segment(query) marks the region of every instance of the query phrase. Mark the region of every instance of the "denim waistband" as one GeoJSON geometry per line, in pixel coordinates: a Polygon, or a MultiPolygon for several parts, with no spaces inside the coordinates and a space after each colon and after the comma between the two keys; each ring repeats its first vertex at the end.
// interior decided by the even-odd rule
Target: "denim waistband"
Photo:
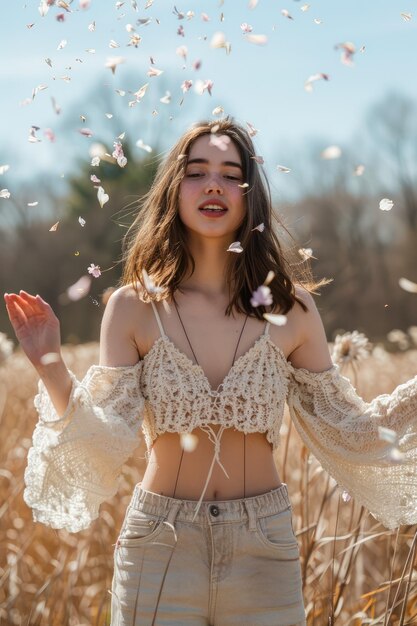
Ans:
{"type": "Polygon", "coordinates": [[[289,499],[287,485],[283,482],[278,488],[256,496],[239,499],[220,501],[203,501],[201,507],[195,517],[196,500],[182,500],[161,495],[142,489],[140,482],[135,487],[129,507],[154,515],[169,516],[170,511],[175,508],[175,518],[180,521],[192,522],[194,517],[195,523],[201,524],[210,519],[210,523],[217,522],[236,522],[245,520],[255,514],[257,518],[279,513],[292,507],[289,499]]]}

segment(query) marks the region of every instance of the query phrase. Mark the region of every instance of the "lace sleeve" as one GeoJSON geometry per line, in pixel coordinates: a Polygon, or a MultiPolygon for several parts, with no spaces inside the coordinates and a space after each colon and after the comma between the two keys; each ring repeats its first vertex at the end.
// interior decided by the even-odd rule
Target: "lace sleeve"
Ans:
{"type": "Polygon", "coordinates": [[[330,369],[319,374],[300,368],[291,368],[291,379],[287,400],[291,417],[303,441],[325,469],[359,503],[364,506],[386,527],[392,529],[402,524],[417,524],[417,376],[396,388],[392,394],[382,394],[368,404],[358,395],[347,377],[342,376],[336,364],[330,369]]]}
{"type": "Polygon", "coordinates": [[[71,371],[72,387],[68,406],[62,418],[58,416],[42,381],[38,381],[38,393],[33,401],[40,416],[33,435],[33,445],[28,454],[28,462],[25,472],[25,490],[23,496],[27,505],[33,508],[33,519],[55,528],[64,528],[71,532],[77,532],[86,528],[97,518],[100,504],[116,493],[121,468],[139,444],[138,432],[141,426],[143,416],[144,400],[140,390],[141,360],[135,366],[122,367],[91,366],[80,383],[71,371]]]}

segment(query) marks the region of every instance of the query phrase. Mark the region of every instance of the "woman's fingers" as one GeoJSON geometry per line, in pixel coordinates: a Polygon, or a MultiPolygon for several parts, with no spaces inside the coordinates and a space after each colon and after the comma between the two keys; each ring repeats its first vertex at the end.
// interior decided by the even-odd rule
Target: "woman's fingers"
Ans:
{"type": "Polygon", "coordinates": [[[17,329],[26,324],[27,322],[27,318],[24,312],[20,307],[14,298],[12,294],[9,294],[7,298],[5,296],[6,303],[6,307],[8,312],[9,318],[14,328],[17,329]]]}
{"type": "Polygon", "coordinates": [[[37,314],[37,312],[32,305],[32,301],[31,301],[22,295],[14,294],[10,294],[10,295],[18,305],[23,312],[24,312],[27,317],[32,316],[37,314]]]}

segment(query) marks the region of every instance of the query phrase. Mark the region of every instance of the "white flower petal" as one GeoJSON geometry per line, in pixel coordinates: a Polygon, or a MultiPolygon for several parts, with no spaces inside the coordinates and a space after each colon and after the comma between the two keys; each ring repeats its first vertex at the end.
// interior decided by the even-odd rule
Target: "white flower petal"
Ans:
{"type": "Polygon", "coordinates": [[[238,253],[244,252],[243,251],[243,247],[242,249],[241,244],[238,240],[237,242],[233,242],[228,248],[227,251],[238,253]]]}
{"type": "Polygon", "coordinates": [[[267,321],[274,325],[281,326],[285,325],[287,322],[287,317],[284,315],[276,314],[264,313],[263,316],[267,321]]]}
{"type": "Polygon", "coordinates": [[[401,277],[398,282],[400,287],[404,290],[410,293],[417,293],[417,283],[411,281],[406,278],[402,277],[401,277]]]}
{"type": "Polygon", "coordinates": [[[333,159],[340,158],[342,151],[340,147],[335,145],[332,145],[323,150],[320,155],[322,159],[329,160],[333,159]]]}
{"type": "Polygon", "coordinates": [[[384,198],[380,201],[379,206],[380,210],[385,211],[389,211],[393,208],[394,204],[395,203],[391,200],[387,198],[384,198]]]}
{"type": "Polygon", "coordinates": [[[99,186],[98,188],[97,195],[98,200],[102,209],[103,205],[108,202],[109,198],[108,194],[106,194],[103,188],[104,187],[99,186]]]}

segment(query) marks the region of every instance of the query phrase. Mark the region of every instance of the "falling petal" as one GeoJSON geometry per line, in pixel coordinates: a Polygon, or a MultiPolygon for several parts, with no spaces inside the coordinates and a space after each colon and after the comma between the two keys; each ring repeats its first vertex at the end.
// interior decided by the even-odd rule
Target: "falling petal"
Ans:
{"type": "Polygon", "coordinates": [[[136,101],[139,102],[141,101],[145,94],[147,90],[149,84],[147,83],[140,87],[139,89],[136,93],[135,91],[134,94],[136,97],[136,101]]]}
{"type": "Polygon", "coordinates": [[[112,49],[116,49],[120,47],[120,45],[114,40],[110,40],[109,45],[110,48],[112,49]]]}
{"type": "Polygon", "coordinates": [[[82,128],[77,131],[80,133],[80,134],[89,138],[93,136],[93,132],[91,129],[87,128],[82,128]]]}
{"type": "Polygon", "coordinates": [[[314,257],[313,256],[313,252],[311,248],[300,248],[298,251],[303,260],[307,260],[311,258],[316,258],[314,257]]]}
{"type": "Polygon", "coordinates": [[[285,325],[287,322],[287,318],[285,315],[275,314],[264,313],[263,316],[267,321],[274,325],[281,326],[285,325]]]}
{"type": "Polygon", "coordinates": [[[10,166],[7,164],[0,166],[0,175],[2,175],[10,169],[10,166]]]}
{"type": "Polygon", "coordinates": [[[108,194],[106,194],[104,190],[100,185],[98,188],[97,197],[100,204],[101,208],[103,208],[104,204],[108,202],[109,198],[108,194]]]}
{"type": "Polygon", "coordinates": [[[242,184],[238,184],[238,188],[239,187],[243,189],[250,187],[248,186],[250,185],[246,182],[242,184]]]}
{"type": "Polygon", "coordinates": [[[49,232],[53,232],[57,231],[59,223],[59,221],[53,225],[49,230],[49,232]]]}
{"type": "Polygon", "coordinates": [[[222,106],[218,106],[213,109],[212,114],[213,116],[217,116],[223,114],[224,112],[224,110],[222,106]]]}
{"type": "Polygon", "coordinates": [[[351,497],[349,493],[345,490],[342,493],[342,497],[343,501],[347,503],[348,502],[351,500],[351,497]]]}
{"type": "Polygon", "coordinates": [[[0,198],[9,199],[11,194],[10,194],[9,190],[5,188],[0,190],[0,198]]]}
{"type": "Polygon", "coordinates": [[[402,13],[404,12],[400,13],[401,16],[406,22],[410,22],[412,18],[412,14],[410,13],[402,13]]]}
{"type": "Polygon", "coordinates": [[[78,219],[79,222],[82,227],[84,227],[86,223],[86,221],[80,216],[78,219]]]}
{"type": "Polygon", "coordinates": [[[342,153],[342,151],[340,147],[335,145],[332,145],[323,150],[320,154],[321,158],[327,160],[336,159],[340,157],[342,153]]]}
{"type": "Polygon", "coordinates": [[[218,135],[211,133],[210,137],[209,144],[216,147],[222,151],[226,151],[231,141],[230,137],[226,135],[222,135],[218,136],[218,135]]]}
{"type": "Polygon", "coordinates": [[[161,99],[160,97],[160,102],[164,104],[169,104],[171,101],[171,93],[168,91],[166,91],[164,96],[161,99]]]}
{"type": "Polygon", "coordinates": [[[94,183],[97,184],[101,183],[101,180],[94,174],[90,176],[90,180],[94,183]]]}
{"type": "Polygon", "coordinates": [[[197,436],[190,433],[181,433],[180,438],[180,444],[184,451],[189,452],[193,452],[196,448],[198,444],[198,438],[197,436]]]}
{"type": "Polygon", "coordinates": [[[94,32],[95,31],[96,25],[95,21],[94,21],[88,25],[88,29],[90,32],[94,32]]]}
{"type": "Polygon", "coordinates": [[[54,142],[55,140],[55,135],[52,129],[48,128],[44,130],[44,135],[49,141],[54,142]]]}
{"type": "Polygon", "coordinates": [[[355,166],[354,173],[354,175],[358,176],[362,176],[365,170],[365,166],[362,164],[358,164],[360,165],[355,166]]]}
{"type": "Polygon", "coordinates": [[[252,297],[250,301],[251,306],[255,307],[262,306],[268,306],[273,304],[273,300],[271,291],[269,287],[265,285],[261,285],[252,293],[252,297]]]}
{"type": "Polygon", "coordinates": [[[329,79],[329,75],[324,73],[318,73],[311,75],[306,81],[304,87],[306,91],[311,92],[313,91],[313,87],[312,83],[318,80],[322,79],[328,81],[329,79]]]}
{"type": "Polygon", "coordinates": [[[45,61],[52,69],[52,62],[50,58],[46,58],[45,61]]]}
{"type": "Polygon", "coordinates": [[[206,89],[211,96],[211,91],[213,86],[213,82],[209,79],[205,81],[201,80],[197,80],[195,84],[195,91],[200,95],[202,95],[206,89]]]}
{"type": "Polygon", "coordinates": [[[405,460],[405,454],[401,452],[398,448],[394,446],[390,449],[388,454],[387,457],[392,463],[396,463],[400,464],[404,462],[405,460]]]}
{"type": "Polygon", "coordinates": [[[40,203],[37,201],[33,201],[35,202],[28,202],[27,205],[29,207],[33,207],[38,205],[40,203]]]}
{"type": "Polygon", "coordinates": [[[255,9],[259,1],[260,0],[249,0],[248,7],[250,9],[255,9]]]}
{"type": "Polygon", "coordinates": [[[105,115],[108,119],[112,119],[113,118],[113,114],[109,113],[106,113],[105,115]]]}
{"type": "Polygon", "coordinates": [[[245,35],[245,39],[251,43],[255,44],[256,45],[264,45],[267,43],[268,39],[267,35],[261,34],[257,34],[249,33],[245,35]]]}
{"type": "Polygon", "coordinates": [[[181,88],[184,94],[185,93],[192,87],[193,83],[193,81],[191,80],[186,80],[181,84],[181,88]]]}
{"type": "Polygon", "coordinates": [[[277,165],[277,170],[284,173],[288,173],[292,170],[287,167],[282,165],[277,165]]]}
{"type": "Polygon", "coordinates": [[[396,444],[398,440],[398,436],[396,432],[396,431],[393,430],[385,427],[379,426],[378,427],[378,434],[380,439],[392,444],[396,444]]]}
{"type": "Polygon", "coordinates": [[[262,156],[256,155],[257,156],[249,157],[254,160],[259,164],[261,165],[264,164],[264,160],[262,156]]]}
{"type": "Polygon", "coordinates": [[[163,292],[163,288],[159,286],[156,286],[153,280],[148,274],[144,268],[142,271],[142,275],[144,283],[145,289],[149,292],[147,293],[155,294],[163,292]]]}
{"type": "Polygon", "coordinates": [[[187,46],[183,45],[181,46],[179,46],[176,50],[176,54],[180,56],[181,56],[185,61],[188,53],[188,51],[187,46]]]}
{"type": "Polygon", "coordinates": [[[161,75],[163,72],[164,71],[153,67],[152,67],[148,70],[147,74],[149,77],[153,77],[161,75]]]}
{"type": "Polygon", "coordinates": [[[305,4],[300,7],[301,11],[305,12],[309,9],[311,5],[307,4],[305,4]]]}
{"type": "Polygon", "coordinates": [[[243,247],[242,249],[241,244],[238,240],[237,242],[233,242],[228,248],[227,251],[238,253],[244,252],[243,251],[243,247]]]}
{"type": "Polygon", "coordinates": [[[275,277],[275,274],[271,269],[268,273],[266,278],[263,284],[266,285],[270,284],[275,277]]]}
{"type": "Polygon", "coordinates": [[[260,224],[251,230],[251,232],[255,230],[258,230],[259,232],[263,232],[265,228],[264,223],[262,223],[260,224]]]}
{"type": "Polygon", "coordinates": [[[50,353],[46,353],[40,357],[40,361],[42,365],[48,365],[54,363],[59,363],[61,359],[61,358],[60,354],[52,352],[48,352],[50,353]]]}
{"type": "Polygon", "coordinates": [[[138,147],[149,153],[151,153],[153,149],[152,148],[152,147],[144,143],[142,139],[138,139],[140,140],[137,140],[136,145],[138,147]]]}
{"type": "Polygon", "coordinates": [[[380,201],[379,206],[380,210],[385,211],[389,211],[393,208],[394,204],[395,203],[391,200],[387,198],[384,198],[380,201]]]}
{"type": "Polygon", "coordinates": [[[93,275],[94,278],[96,278],[100,277],[101,273],[100,266],[96,265],[93,264],[95,263],[91,263],[87,270],[89,274],[93,275]]]}
{"type": "Polygon", "coordinates": [[[323,23],[323,20],[320,18],[314,18],[314,20],[313,20],[315,24],[319,25],[323,23]]]}
{"type": "Polygon", "coordinates": [[[95,156],[92,158],[91,165],[91,166],[95,167],[99,166],[100,162],[100,158],[99,156],[95,156]]]}
{"type": "Polygon", "coordinates": [[[116,69],[118,65],[125,62],[125,58],[121,57],[110,57],[112,58],[108,58],[105,67],[111,69],[112,73],[115,74],[116,69]]]}
{"type": "Polygon", "coordinates": [[[292,17],[287,9],[282,9],[281,12],[282,15],[287,18],[291,20],[295,19],[292,17]]]}
{"type": "MultiPolygon", "coordinates": [[[[400,287],[404,290],[410,293],[417,293],[417,283],[411,281],[403,277],[401,277],[398,282],[400,287]]],[[[1,193],[0,196],[1,198],[1,193]]]]}
{"type": "Polygon", "coordinates": [[[59,44],[57,48],[57,50],[60,50],[64,48],[67,44],[67,40],[63,39],[59,44]]]}
{"type": "Polygon", "coordinates": [[[69,287],[68,287],[66,291],[68,298],[72,301],[77,301],[81,299],[86,296],[89,292],[92,284],[92,280],[88,275],[83,275],[82,277],[69,287]]]}
{"type": "Polygon", "coordinates": [[[245,33],[249,33],[253,31],[253,27],[247,23],[242,23],[240,26],[241,30],[245,33]]]}
{"type": "Polygon", "coordinates": [[[247,131],[250,137],[252,137],[256,135],[259,131],[249,122],[245,122],[248,127],[248,131],[247,131]]]}

